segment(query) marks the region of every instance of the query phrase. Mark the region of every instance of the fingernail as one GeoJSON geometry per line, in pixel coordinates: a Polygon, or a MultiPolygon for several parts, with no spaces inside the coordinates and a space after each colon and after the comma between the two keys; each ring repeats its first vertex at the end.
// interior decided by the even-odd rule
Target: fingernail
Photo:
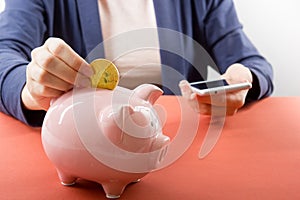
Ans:
{"type": "Polygon", "coordinates": [[[90,77],[94,74],[93,69],[88,65],[84,65],[80,68],[80,72],[85,75],[85,76],[90,77]]]}
{"type": "Polygon", "coordinates": [[[180,86],[183,86],[188,84],[189,83],[185,80],[181,80],[179,83],[180,86]]]}
{"type": "Polygon", "coordinates": [[[190,96],[190,100],[194,100],[196,98],[196,94],[194,93],[193,92],[190,96]]]}

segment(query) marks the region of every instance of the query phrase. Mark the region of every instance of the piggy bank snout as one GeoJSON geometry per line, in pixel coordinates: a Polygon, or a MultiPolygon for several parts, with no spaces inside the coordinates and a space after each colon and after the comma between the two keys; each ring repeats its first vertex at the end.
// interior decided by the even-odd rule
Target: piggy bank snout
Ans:
{"type": "Polygon", "coordinates": [[[115,109],[118,110],[114,112],[113,123],[124,133],[133,137],[142,139],[149,138],[156,136],[161,130],[161,125],[158,117],[155,113],[153,109],[151,107],[143,106],[137,106],[133,107],[132,105],[122,105],[119,109],[115,109]]]}
{"type": "Polygon", "coordinates": [[[140,126],[141,127],[145,127],[149,124],[151,124],[151,119],[143,114],[144,113],[137,112],[135,113],[133,113],[130,117],[131,120],[133,121],[132,125],[140,126]]]}
{"type": "Polygon", "coordinates": [[[121,108],[116,110],[110,109],[106,110],[108,113],[104,114],[111,117],[104,118],[102,114],[99,118],[99,123],[107,138],[115,145],[124,150],[137,153],[143,153],[150,152],[158,150],[168,143],[169,138],[161,133],[161,125],[157,115],[155,115],[151,109],[147,107],[140,106],[136,108],[129,105],[123,105],[119,107],[121,108]],[[113,114],[107,114],[110,112],[113,112],[113,114]]]}

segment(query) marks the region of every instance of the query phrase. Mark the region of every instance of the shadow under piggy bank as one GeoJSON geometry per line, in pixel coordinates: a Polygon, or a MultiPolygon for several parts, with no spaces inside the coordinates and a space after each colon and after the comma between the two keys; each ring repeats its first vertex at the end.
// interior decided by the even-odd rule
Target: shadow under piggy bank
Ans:
{"type": "Polygon", "coordinates": [[[133,90],[118,87],[114,90],[110,90],[86,88],[76,89],[65,94],[52,102],[44,120],[42,128],[42,141],[44,149],[49,159],[56,167],[60,181],[64,185],[73,185],[78,178],[89,180],[101,184],[106,194],[106,198],[119,198],[127,185],[132,182],[135,182],[150,172],[158,167],[166,155],[170,138],[162,134],[162,122],[153,106],[155,102],[162,94],[162,90],[155,86],[150,84],[144,84],[133,90]]]}

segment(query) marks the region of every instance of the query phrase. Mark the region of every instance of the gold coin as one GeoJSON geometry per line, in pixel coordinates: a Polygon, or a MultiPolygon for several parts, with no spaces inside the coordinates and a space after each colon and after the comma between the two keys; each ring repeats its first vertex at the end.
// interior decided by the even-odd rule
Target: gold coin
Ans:
{"type": "Polygon", "coordinates": [[[111,61],[104,59],[95,59],[97,60],[93,60],[90,64],[92,66],[94,73],[95,74],[91,76],[91,79],[92,87],[97,88],[101,88],[113,90],[118,84],[119,80],[119,73],[117,68],[111,61]]]}

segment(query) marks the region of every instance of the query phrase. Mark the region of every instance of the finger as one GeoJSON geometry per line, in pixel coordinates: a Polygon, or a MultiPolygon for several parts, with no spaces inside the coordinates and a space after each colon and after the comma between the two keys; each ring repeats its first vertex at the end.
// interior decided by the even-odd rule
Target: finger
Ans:
{"type": "Polygon", "coordinates": [[[57,38],[49,38],[45,43],[45,45],[54,56],[57,57],[68,65],[76,71],[81,73],[89,78],[92,74],[93,76],[93,71],[89,64],[82,58],[68,45],[62,40],[57,38]]]}
{"type": "Polygon", "coordinates": [[[227,94],[225,93],[220,93],[216,95],[215,94],[213,95],[209,95],[203,96],[197,95],[197,98],[198,102],[206,104],[210,104],[218,106],[226,106],[227,104],[227,94]]]}
{"type": "Polygon", "coordinates": [[[37,65],[50,73],[67,82],[71,84],[74,84],[76,78],[77,72],[73,69],[71,68],[62,61],[56,57],[51,54],[46,48],[40,47],[41,48],[37,48],[32,51],[32,56],[34,61],[37,65]]]}
{"type": "Polygon", "coordinates": [[[41,67],[36,64],[32,62],[28,65],[27,71],[28,77],[41,85],[51,88],[56,89],[54,90],[66,91],[70,90],[73,86],[73,85],[65,81],[50,73],[41,67]]]}
{"type": "Polygon", "coordinates": [[[247,82],[251,82],[247,78],[243,78],[239,76],[238,77],[238,78],[230,76],[230,78],[227,74],[223,74],[222,76],[221,74],[221,78],[226,79],[226,82],[230,84],[235,84],[247,82]]]}
{"type": "Polygon", "coordinates": [[[203,115],[221,116],[230,116],[235,114],[238,110],[239,109],[235,107],[231,107],[215,106],[210,104],[206,104],[200,103],[199,106],[199,113],[203,115]]]}
{"type": "Polygon", "coordinates": [[[36,100],[38,103],[40,99],[45,98],[54,98],[60,96],[64,93],[63,91],[48,87],[37,82],[33,80],[29,83],[27,83],[27,86],[28,90],[32,96],[32,97],[36,99],[36,100]]]}
{"type": "Polygon", "coordinates": [[[249,81],[250,82],[252,82],[252,75],[250,69],[246,67],[242,64],[238,63],[234,63],[228,67],[226,71],[222,76],[226,77],[227,82],[228,81],[239,82],[243,79],[245,79],[249,81]]]}
{"type": "MultiPolygon", "coordinates": [[[[46,71],[60,79],[56,79],[52,76],[50,77],[46,77],[49,75],[44,72],[45,71],[40,71],[40,73],[36,72],[31,73],[36,75],[35,76],[35,80],[40,81],[50,87],[51,87],[52,84],[56,89],[61,89],[65,91],[65,89],[60,87],[55,87],[55,85],[60,86],[64,84],[61,84],[61,80],[68,82],[69,84],[76,85],[82,87],[87,87],[91,86],[91,84],[90,79],[83,75],[77,72],[68,66],[63,62],[59,59],[55,57],[46,49],[42,47],[40,47],[32,51],[32,56],[34,59],[34,61],[39,68],[43,68],[46,71]],[[47,81],[49,82],[44,82],[43,79],[51,79],[47,81]],[[41,79],[43,80],[38,80],[41,79]]],[[[70,85],[67,88],[67,90],[71,88],[70,85]]],[[[37,68],[34,69],[38,70],[37,68]]]]}
{"type": "Polygon", "coordinates": [[[199,108],[197,99],[196,95],[197,96],[191,89],[188,82],[185,80],[184,80],[180,82],[179,85],[182,95],[186,100],[187,98],[187,100],[189,104],[194,110],[195,112],[199,112],[199,108]]]}
{"type": "Polygon", "coordinates": [[[236,108],[240,108],[245,104],[246,98],[248,92],[248,88],[247,90],[243,90],[236,92],[227,94],[227,106],[230,107],[236,108]]]}
{"type": "Polygon", "coordinates": [[[218,94],[219,95],[201,96],[197,95],[197,98],[198,102],[207,104],[211,104],[217,106],[238,107],[236,108],[238,108],[242,107],[245,103],[245,101],[247,93],[248,90],[240,90],[242,91],[237,91],[233,92],[218,94]]]}
{"type": "Polygon", "coordinates": [[[49,109],[51,100],[56,98],[62,95],[63,94],[59,92],[61,91],[54,90],[50,88],[43,86],[45,88],[42,90],[46,91],[43,93],[47,95],[43,96],[39,96],[41,95],[35,96],[34,92],[32,95],[31,95],[34,100],[35,103],[39,105],[39,110],[42,109],[47,111],[49,109]]]}
{"type": "Polygon", "coordinates": [[[189,85],[188,81],[184,80],[183,80],[181,81],[180,81],[179,85],[181,92],[182,96],[183,96],[188,99],[190,99],[193,92],[192,91],[189,85]]]}

